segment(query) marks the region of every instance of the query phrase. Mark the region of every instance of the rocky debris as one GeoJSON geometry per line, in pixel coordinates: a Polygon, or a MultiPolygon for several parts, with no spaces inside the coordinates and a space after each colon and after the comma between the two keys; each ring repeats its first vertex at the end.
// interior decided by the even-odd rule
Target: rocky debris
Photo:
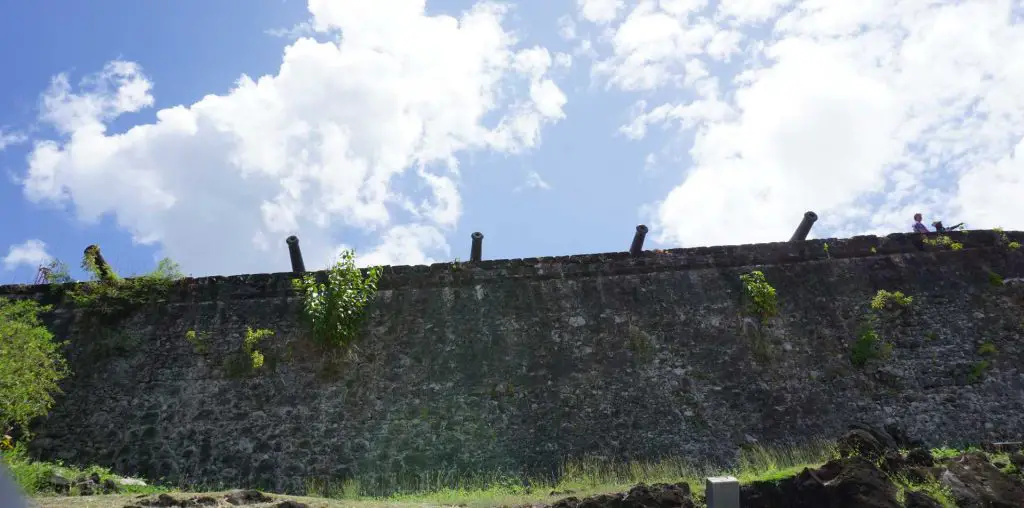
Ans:
{"type": "Polygon", "coordinates": [[[831,461],[815,471],[807,468],[795,477],[783,481],[755,482],[741,487],[741,505],[745,508],[771,508],[782,507],[805,508],[819,507],[842,508],[901,508],[896,496],[897,491],[884,472],[864,457],[853,456],[831,461]]]}
{"type": "MultiPolygon", "coordinates": [[[[230,492],[219,499],[209,496],[196,496],[180,499],[166,493],[155,496],[140,496],[133,502],[125,505],[124,508],[165,507],[173,507],[192,508],[220,506],[224,503],[230,506],[240,506],[270,503],[274,501],[272,497],[255,490],[240,490],[230,492]]],[[[275,504],[272,508],[310,508],[306,504],[290,500],[282,500],[275,504]]]]}
{"type": "Polygon", "coordinates": [[[272,498],[256,490],[240,490],[229,493],[225,496],[225,500],[232,505],[244,505],[271,502],[272,498]]]}
{"type": "Polygon", "coordinates": [[[57,494],[68,495],[75,493],[82,496],[117,493],[120,489],[118,483],[110,479],[101,479],[98,473],[91,473],[93,474],[79,476],[72,481],[59,474],[54,474],[49,478],[47,482],[51,490],[57,494]]]}
{"type": "MultiPolygon", "coordinates": [[[[741,486],[740,496],[742,508],[943,508],[943,502],[921,489],[926,484],[945,486],[958,506],[973,508],[1024,508],[1024,473],[1005,474],[982,453],[968,453],[953,458],[935,459],[921,441],[910,438],[898,428],[891,426],[880,429],[866,425],[853,425],[837,441],[841,456],[816,469],[806,468],[795,476],[781,480],[756,482],[741,486]]],[[[627,493],[597,495],[582,499],[568,496],[546,507],[551,508],[662,508],[695,506],[688,484],[637,485],[627,493]]],[[[1024,472],[1024,452],[1008,453],[1010,463],[1024,472]]],[[[546,505],[525,505],[519,508],[538,508],[546,505]]],[[[552,496],[570,492],[552,492],[552,496]]]]}
{"type": "MultiPolygon", "coordinates": [[[[560,500],[550,506],[550,508],[695,508],[689,485],[684,482],[672,484],[655,484],[651,485],[641,484],[635,486],[625,493],[595,495],[581,500],[574,496],[560,500]]],[[[546,505],[523,505],[517,508],[539,508],[546,505]]]]}
{"type": "Polygon", "coordinates": [[[963,508],[1018,508],[1024,506],[1024,484],[1018,479],[1005,474],[992,464],[984,454],[973,452],[943,462],[944,470],[938,476],[939,482],[951,489],[957,505],[963,508]]]}

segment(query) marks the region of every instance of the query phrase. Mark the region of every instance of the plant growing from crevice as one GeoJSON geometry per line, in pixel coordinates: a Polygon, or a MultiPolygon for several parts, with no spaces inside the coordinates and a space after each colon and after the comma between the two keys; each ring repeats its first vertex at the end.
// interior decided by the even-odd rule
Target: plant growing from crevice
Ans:
{"type": "Polygon", "coordinates": [[[747,312],[758,319],[762,323],[778,314],[778,304],[776,290],[767,281],[763,273],[755,270],[740,276],[743,286],[743,293],[747,312]]]}
{"type": "Polygon", "coordinates": [[[878,325],[885,314],[901,313],[912,304],[913,298],[899,291],[878,290],[870,302],[870,310],[858,329],[855,340],[850,351],[850,362],[856,367],[863,367],[870,361],[878,359],[884,360],[890,358],[893,350],[893,344],[882,338],[878,330],[878,325]]]}
{"type": "Polygon", "coordinates": [[[354,250],[344,250],[336,263],[327,271],[327,283],[318,282],[315,274],[310,273],[293,280],[293,286],[302,298],[304,320],[314,340],[321,345],[347,347],[353,343],[361,332],[368,304],[375,298],[378,281],[383,268],[376,266],[361,270],[356,267],[354,250]]]}
{"type": "Polygon", "coordinates": [[[968,380],[972,382],[976,382],[981,380],[991,367],[990,361],[982,359],[976,362],[972,365],[968,375],[968,380]]]}
{"type": "Polygon", "coordinates": [[[990,270],[986,273],[988,274],[988,278],[990,285],[998,287],[1004,285],[1004,280],[1002,276],[990,270]]]}
{"type": "Polygon", "coordinates": [[[962,250],[963,246],[961,243],[954,241],[947,235],[939,235],[933,238],[925,238],[924,243],[931,246],[935,246],[946,247],[954,251],[962,250]]]}
{"type": "Polygon", "coordinates": [[[873,320],[868,320],[862,324],[858,332],[857,337],[851,349],[850,356],[851,364],[857,367],[862,367],[872,360],[881,359],[887,359],[891,356],[892,350],[892,345],[888,342],[883,340],[873,326],[873,320]]]}
{"type": "Polygon", "coordinates": [[[1000,243],[1006,246],[1009,250],[1014,251],[1019,250],[1021,246],[1020,242],[1015,241],[1011,241],[1005,231],[1001,228],[998,227],[993,229],[998,235],[999,244],[1000,243]]]}
{"type": "Polygon", "coordinates": [[[878,290],[871,301],[871,309],[875,311],[888,311],[901,310],[910,306],[913,301],[913,297],[906,295],[900,291],[895,291],[891,292],[886,290],[878,290]]]}
{"type": "Polygon", "coordinates": [[[979,346],[978,350],[978,354],[984,356],[988,356],[997,354],[998,350],[995,345],[991,342],[985,342],[979,346]]]}
{"type": "MultiPolygon", "coordinates": [[[[34,300],[24,299],[10,299],[0,297],[0,395],[0,436],[6,436],[16,427],[24,438],[30,437],[29,424],[34,418],[47,414],[54,403],[53,395],[62,392],[58,384],[71,373],[61,350],[64,343],[55,341],[53,335],[41,321],[40,314],[52,311],[52,306],[43,306],[34,300]]],[[[6,441],[11,445],[11,439],[7,436],[6,441]]]]}
{"type": "Polygon", "coordinates": [[[223,364],[226,374],[230,377],[242,377],[256,373],[263,369],[267,359],[262,351],[258,347],[263,339],[275,335],[274,331],[267,329],[257,329],[247,326],[246,333],[239,351],[226,357],[223,364]]]}
{"type": "Polygon", "coordinates": [[[209,348],[209,334],[206,332],[200,332],[198,333],[194,330],[188,330],[185,334],[185,338],[193,347],[194,352],[201,355],[206,354],[209,348]]]}
{"type": "Polygon", "coordinates": [[[823,250],[826,255],[827,259],[831,259],[829,245],[827,242],[823,244],[823,250]]]}

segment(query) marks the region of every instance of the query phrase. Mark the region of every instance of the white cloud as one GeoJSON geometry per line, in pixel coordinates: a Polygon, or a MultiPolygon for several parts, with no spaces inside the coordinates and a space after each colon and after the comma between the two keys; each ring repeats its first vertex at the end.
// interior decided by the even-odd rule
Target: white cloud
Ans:
{"type": "Polygon", "coordinates": [[[43,241],[36,239],[30,239],[21,244],[10,246],[8,253],[3,259],[3,263],[5,270],[12,270],[21,266],[26,266],[34,268],[48,262],[53,258],[46,251],[46,245],[43,241]]]}
{"type": "Polygon", "coordinates": [[[674,2],[641,1],[608,28],[612,34],[599,46],[593,74],[612,88],[644,94],[631,120],[620,131],[634,140],[648,136],[655,125],[693,133],[689,164],[677,186],[658,204],[655,227],[660,241],[690,245],[782,240],[788,238],[806,210],[815,210],[822,218],[818,227],[844,234],[907,231],[915,210],[948,223],[966,221],[974,227],[1024,227],[1020,196],[1024,194],[1024,95],[1024,62],[1017,57],[1024,49],[1024,33],[1018,5],[1008,0],[839,2],[823,0],[725,0],[707,5],[697,0],[674,2]],[[649,105],[652,96],[670,99],[649,105]]]}
{"type": "Polygon", "coordinates": [[[425,15],[424,0],[391,0],[372,2],[309,0],[310,29],[323,33],[343,32],[345,37],[327,43],[301,36],[285,49],[278,74],[253,78],[243,75],[228,94],[208,95],[194,104],[161,109],[155,123],[138,125],[123,132],[109,132],[109,121],[153,105],[152,84],[137,63],[115,61],[74,89],[66,76],[58,76],[44,96],[42,118],[66,136],[36,142],[22,186],[29,200],[72,204],[80,217],[90,221],[109,213],[140,242],[153,243],[195,275],[287,269],[285,236],[299,233],[307,259],[326,260],[349,230],[382,235],[382,243],[365,257],[397,263],[419,263],[446,251],[443,232],[456,224],[462,211],[458,190],[458,155],[469,150],[494,150],[513,153],[538,145],[542,127],[564,117],[565,96],[548,75],[553,60],[545,48],[518,49],[514,36],[502,26],[505,7],[483,1],[458,17],[425,15]],[[428,198],[413,194],[426,188],[428,198]]]}
{"type": "Polygon", "coordinates": [[[517,192],[521,191],[526,188],[544,190],[550,190],[551,188],[550,184],[543,179],[537,171],[529,171],[525,183],[513,190],[517,192]]]}
{"type": "Polygon", "coordinates": [[[605,23],[613,21],[618,15],[619,11],[624,7],[624,0],[577,0],[577,4],[582,17],[587,20],[596,23],[605,23]]]}
{"type": "Polygon", "coordinates": [[[15,132],[10,132],[0,128],[0,151],[2,151],[8,147],[27,141],[27,137],[21,133],[15,132]]]}

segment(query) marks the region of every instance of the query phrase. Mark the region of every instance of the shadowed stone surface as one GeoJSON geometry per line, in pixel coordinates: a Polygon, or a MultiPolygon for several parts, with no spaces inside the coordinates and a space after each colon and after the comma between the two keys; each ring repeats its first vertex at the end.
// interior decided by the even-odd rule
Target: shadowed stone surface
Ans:
{"type": "Polygon", "coordinates": [[[163,303],[141,309],[114,326],[95,330],[60,301],[60,287],[3,286],[0,295],[32,297],[59,305],[48,321],[58,337],[70,339],[69,358],[75,373],[50,416],[38,424],[32,453],[44,458],[110,466],[118,473],[199,485],[302,491],[309,479],[337,479],[358,474],[366,484],[393,472],[430,469],[549,472],[564,458],[591,455],[616,459],[676,456],[727,461],[752,438],[764,443],[792,443],[841,433],[850,421],[896,424],[930,443],[1024,439],[1024,331],[1024,292],[991,283],[990,271],[1007,280],[1024,277],[1024,252],[1010,250],[997,232],[950,233],[964,249],[925,246],[917,235],[896,235],[821,241],[650,251],[635,259],[627,253],[386,268],[360,348],[352,357],[334,358],[314,350],[301,330],[289,273],[186,279],[163,303]],[[880,288],[913,296],[911,309],[878,323],[879,336],[893,344],[892,356],[855,369],[848,356],[872,297],[880,288]],[[740,273],[759,268],[779,294],[780,314],[762,327],[742,314],[740,273]],[[247,325],[276,331],[261,344],[267,363],[257,375],[239,376],[229,361],[239,353],[247,325]],[[190,329],[208,343],[201,354],[184,337],[190,329]],[[996,354],[981,355],[979,346],[990,341],[996,354]]]}

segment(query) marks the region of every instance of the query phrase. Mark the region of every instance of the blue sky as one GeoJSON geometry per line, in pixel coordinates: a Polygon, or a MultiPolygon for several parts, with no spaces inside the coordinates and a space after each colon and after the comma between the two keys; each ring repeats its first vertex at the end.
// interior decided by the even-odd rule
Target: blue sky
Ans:
{"type": "Polygon", "coordinates": [[[195,275],[287,271],[285,236],[299,234],[308,267],[324,267],[341,248],[355,248],[362,263],[416,264],[468,258],[470,232],[483,231],[487,259],[626,250],[638,222],[651,226],[648,248],[787,240],[806,209],[821,215],[812,237],[907,231],[914,212],[976,227],[1024,228],[1024,97],[1023,29],[1019,1],[830,3],[822,0],[560,0],[551,2],[447,0],[228,0],[179,2],[11,2],[0,19],[0,46],[10,78],[0,82],[0,238],[0,283],[30,282],[39,263],[55,256],[75,268],[85,246],[97,242],[120,273],[146,272],[167,255],[195,275]]]}

